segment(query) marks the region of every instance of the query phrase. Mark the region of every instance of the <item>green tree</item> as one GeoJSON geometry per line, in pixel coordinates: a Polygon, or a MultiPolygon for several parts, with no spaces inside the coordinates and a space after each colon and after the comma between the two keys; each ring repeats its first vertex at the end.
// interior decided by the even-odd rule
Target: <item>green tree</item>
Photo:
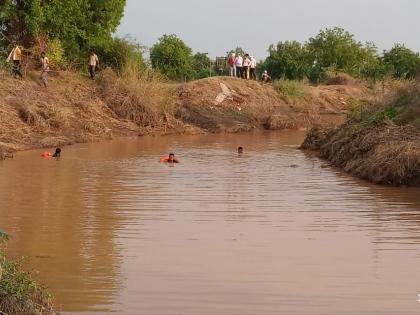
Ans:
{"type": "Polygon", "coordinates": [[[156,44],[153,45],[150,52],[150,57],[153,68],[158,70],[169,78],[175,80],[191,79],[193,66],[192,63],[192,49],[189,47],[180,39],[175,35],[163,35],[156,44]]]}
{"type": "Polygon", "coordinates": [[[3,0],[0,5],[0,29],[8,40],[15,40],[29,48],[33,42],[35,38],[41,34],[47,35],[48,39],[59,39],[66,55],[70,59],[77,59],[85,55],[90,47],[104,46],[112,44],[112,34],[116,29],[123,15],[126,0],[15,0],[3,0]]]}
{"type": "Polygon", "coordinates": [[[199,53],[194,54],[192,58],[192,67],[193,71],[192,78],[195,79],[200,79],[208,77],[210,77],[212,73],[213,61],[209,58],[207,53],[201,53],[197,52],[199,53]]]}
{"type": "Polygon", "coordinates": [[[44,21],[42,29],[50,38],[59,38],[63,45],[67,55],[72,59],[76,59],[79,56],[86,53],[91,47],[103,47],[106,49],[113,44],[112,39],[112,34],[116,29],[123,15],[126,0],[81,0],[75,1],[69,0],[65,1],[59,0],[50,0],[44,8],[44,21]]]}
{"type": "Polygon", "coordinates": [[[33,38],[39,33],[41,25],[43,21],[42,8],[41,0],[5,0],[0,2],[0,30],[4,36],[3,40],[5,39],[2,44],[10,44],[9,41],[15,41],[25,45],[29,45],[33,43],[33,38]]]}
{"type": "Polygon", "coordinates": [[[309,69],[308,56],[306,49],[303,45],[296,41],[288,41],[284,42],[279,42],[277,46],[271,45],[269,48],[269,55],[263,64],[272,77],[278,79],[303,80],[309,69]]]}
{"type": "Polygon", "coordinates": [[[144,47],[137,43],[133,40],[129,38],[114,38],[105,45],[101,45],[93,49],[101,58],[101,62],[102,66],[108,66],[112,67],[115,71],[121,72],[124,68],[124,66],[128,65],[133,66],[139,69],[145,68],[145,63],[143,57],[144,47]]]}
{"type": "Polygon", "coordinates": [[[362,77],[376,81],[384,80],[386,76],[390,74],[392,71],[392,67],[390,67],[382,61],[382,59],[378,57],[372,59],[365,63],[361,69],[361,77],[362,77]]]}
{"type": "Polygon", "coordinates": [[[305,46],[308,52],[311,66],[310,72],[312,80],[321,79],[325,74],[325,69],[332,69],[337,72],[344,72],[354,76],[361,76],[363,67],[370,63],[374,63],[377,56],[376,47],[369,42],[365,45],[355,40],[353,35],[341,28],[337,28],[327,29],[322,31],[316,36],[309,39],[305,46]]]}
{"type": "Polygon", "coordinates": [[[416,53],[402,45],[397,44],[390,50],[384,52],[383,58],[383,62],[387,65],[393,69],[393,73],[395,77],[403,79],[410,79],[416,76],[420,71],[420,57],[419,53],[416,53]]]}

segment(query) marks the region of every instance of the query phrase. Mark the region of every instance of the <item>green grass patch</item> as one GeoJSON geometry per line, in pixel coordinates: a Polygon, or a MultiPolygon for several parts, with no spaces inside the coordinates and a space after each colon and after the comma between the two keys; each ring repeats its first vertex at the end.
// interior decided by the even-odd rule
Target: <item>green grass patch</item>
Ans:
{"type": "Polygon", "coordinates": [[[304,98],[306,96],[307,92],[307,87],[304,83],[303,81],[280,79],[281,80],[276,80],[272,83],[277,89],[287,97],[292,100],[300,100],[304,98]]]}
{"type": "Polygon", "coordinates": [[[22,265],[24,259],[16,260],[10,260],[6,258],[6,243],[10,236],[0,230],[0,314],[15,315],[47,315],[58,314],[53,311],[52,297],[50,293],[33,279],[29,272],[24,271],[22,265]]]}

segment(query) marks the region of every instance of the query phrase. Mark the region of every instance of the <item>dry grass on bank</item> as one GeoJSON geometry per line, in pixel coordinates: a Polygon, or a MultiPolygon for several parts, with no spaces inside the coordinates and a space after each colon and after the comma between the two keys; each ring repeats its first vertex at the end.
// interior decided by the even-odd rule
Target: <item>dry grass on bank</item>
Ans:
{"type": "Polygon", "coordinates": [[[353,111],[348,122],[342,126],[324,130],[312,129],[308,134],[302,148],[318,151],[320,156],[328,160],[334,165],[342,168],[346,171],[361,178],[370,180],[376,183],[420,186],[420,89],[418,83],[406,83],[405,87],[398,91],[391,101],[382,104],[370,105],[362,104],[353,111]]]}
{"type": "Polygon", "coordinates": [[[110,69],[106,69],[102,74],[99,82],[101,91],[101,95],[108,107],[122,119],[129,120],[140,126],[154,128],[169,125],[173,122],[175,99],[175,92],[172,86],[166,82],[162,76],[150,70],[140,71],[136,65],[127,65],[119,76],[110,69]]]}

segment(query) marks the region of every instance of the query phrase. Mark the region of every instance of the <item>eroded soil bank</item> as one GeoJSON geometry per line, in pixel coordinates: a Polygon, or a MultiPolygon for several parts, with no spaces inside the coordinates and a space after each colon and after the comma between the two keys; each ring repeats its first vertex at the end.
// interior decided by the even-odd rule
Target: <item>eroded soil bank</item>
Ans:
{"type": "Polygon", "coordinates": [[[329,160],[332,165],[342,168],[347,172],[359,177],[376,183],[398,185],[420,186],[420,90],[418,82],[397,92],[395,96],[389,101],[384,103],[357,109],[350,115],[350,120],[342,126],[324,129],[312,129],[308,134],[302,148],[317,151],[320,157],[329,160]]]}
{"type": "MultiPolygon", "coordinates": [[[[35,148],[63,146],[75,143],[95,141],[123,136],[134,136],[148,134],[168,134],[175,133],[184,134],[212,132],[239,132],[262,128],[274,130],[307,128],[342,122],[351,104],[355,101],[372,99],[375,93],[363,84],[337,85],[314,87],[306,86],[303,96],[297,98],[288,96],[269,84],[226,77],[214,77],[184,84],[174,84],[166,83],[165,89],[167,94],[160,101],[171,105],[157,111],[147,108],[146,90],[140,96],[137,90],[142,84],[135,82],[130,86],[125,82],[119,82],[117,77],[112,75],[94,82],[78,74],[65,72],[50,77],[49,88],[43,88],[39,83],[35,72],[23,80],[12,79],[8,74],[0,73],[0,145],[2,157],[8,157],[14,151],[35,148]]],[[[153,85],[154,90],[149,85],[143,88],[157,97],[162,88],[153,85]]]]}

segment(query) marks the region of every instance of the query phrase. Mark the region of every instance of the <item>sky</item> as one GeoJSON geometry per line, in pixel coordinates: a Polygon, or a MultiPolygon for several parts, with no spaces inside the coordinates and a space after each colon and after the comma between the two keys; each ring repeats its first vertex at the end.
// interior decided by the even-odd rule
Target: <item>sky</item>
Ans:
{"type": "Polygon", "coordinates": [[[315,35],[322,29],[336,26],[341,27],[354,34],[356,39],[363,42],[370,41],[374,42],[380,51],[391,48],[396,43],[400,43],[413,50],[420,51],[420,0],[293,0],[289,1],[279,0],[207,0],[127,0],[125,14],[117,31],[118,36],[129,36],[147,47],[151,47],[163,34],[175,34],[196,52],[208,52],[210,57],[224,56],[227,51],[239,46],[258,59],[266,58],[268,45],[287,40],[296,40],[303,42],[315,35]]]}

